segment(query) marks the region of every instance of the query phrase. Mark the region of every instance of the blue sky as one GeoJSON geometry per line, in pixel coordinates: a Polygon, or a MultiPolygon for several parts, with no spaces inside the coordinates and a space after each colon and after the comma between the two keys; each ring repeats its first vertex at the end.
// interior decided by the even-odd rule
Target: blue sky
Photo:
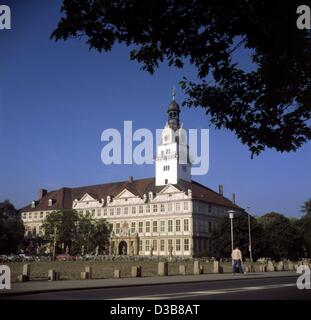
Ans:
{"type": "MultiPolygon", "coordinates": [[[[129,60],[129,49],[118,44],[110,53],[101,54],[90,50],[82,41],[76,40],[55,43],[48,38],[60,17],[61,1],[3,1],[2,4],[9,4],[12,10],[12,30],[0,32],[0,200],[10,199],[18,208],[37,198],[37,190],[41,188],[54,189],[65,186],[78,186],[123,180],[132,175],[135,179],[154,176],[154,165],[124,165],[104,166],[99,155],[104,144],[100,139],[103,130],[109,128],[123,129],[123,120],[133,120],[134,129],[147,128],[153,131],[164,126],[166,119],[166,109],[171,99],[172,86],[177,85],[183,75],[194,77],[192,66],[187,65],[184,70],[171,69],[164,65],[152,76],[140,70],[138,64],[129,60]]],[[[223,184],[225,195],[230,198],[234,191],[237,196],[237,203],[243,207],[250,206],[253,214],[260,215],[270,211],[276,211],[291,216],[300,216],[300,205],[311,196],[311,144],[309,143],[296,152],[283,154],[268,150],[255,159],[251,158],[246,146],[242,145],[230,131],[210,129],[210,169],[207,175],[193,178],[217,191],[219,184],[223,184]]],[[[183,108],[181,116],[186,128],[208,128],[209,124],[203,110],[183,108]]],[[[245,68],[250,67],[246,51],[240,50],[236,58],[245,68]]],[[[177,90],[177,101],[181,103],[184,97],[181,91],[177,90]]]]}

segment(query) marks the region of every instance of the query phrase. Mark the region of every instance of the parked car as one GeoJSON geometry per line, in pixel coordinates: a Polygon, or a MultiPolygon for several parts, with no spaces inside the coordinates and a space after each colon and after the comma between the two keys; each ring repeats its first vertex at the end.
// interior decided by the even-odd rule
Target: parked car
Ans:
{"type": "Polygon", "coordinates": [[[60,254],[56,256],[56,260],[59,261],[70,261],[75,260],[75,257],[68,254],[60,254]]]}

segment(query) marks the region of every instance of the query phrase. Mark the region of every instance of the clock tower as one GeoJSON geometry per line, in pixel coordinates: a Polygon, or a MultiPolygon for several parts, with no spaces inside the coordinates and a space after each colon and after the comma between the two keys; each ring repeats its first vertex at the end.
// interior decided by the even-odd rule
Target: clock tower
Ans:
{"type": "Polygon", "coordinates": [[[156,169],[156,186],[160,186],[168,184],[178,184],[179,180],[182,179],[187,181],[191,181],[191,164],[189,158],[189,148],[187,142],[187,135],[185,130],[180,125],[180,121],[179,117],[180,113],[180,108],[178,104],[175,100],[175,94],[173,91],[173,99],[169,106],[167,111],[168,115],[168,121],[162,132],[161,139],[161,143],[157,146],[156,169]]]}

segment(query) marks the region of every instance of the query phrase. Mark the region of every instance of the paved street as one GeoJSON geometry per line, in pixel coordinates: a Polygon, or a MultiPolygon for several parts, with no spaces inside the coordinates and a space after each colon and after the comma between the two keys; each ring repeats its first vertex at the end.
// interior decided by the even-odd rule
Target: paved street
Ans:
{"type": "Polygon", "coordinates": [[[235,299],[311,299],[311,290],[298,290],[296,286],[297,277],[284,277],[253,279],[248,279],[247,275],[242,279],[210,281],[205,281],[193,283],[186,283],[151,285],[145,285],[134,287],[111,288],[89,289],[40,293],[6,297],[6,299],[62,299],[100,299],[140,300],[144,299],[151,300],[161,300],[206,299],[210,300],[235,299]]]}

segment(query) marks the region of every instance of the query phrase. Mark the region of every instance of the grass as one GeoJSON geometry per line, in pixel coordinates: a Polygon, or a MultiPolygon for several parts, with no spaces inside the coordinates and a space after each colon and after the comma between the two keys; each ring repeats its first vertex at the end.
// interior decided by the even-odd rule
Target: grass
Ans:
{"type": "MultiPolygon", "coordinates": [[[[158,271],[158,263],[155,261],[142,260],[144,261],[120,261],[116,260],[114,261],[66,261],[44,262],[32,262],[28,263],[31,269],[30,278],[32,280],[46,280],[47,278],[48,270],[52,269],[60,273],[60,280],[79,280],[81,271],[84,271],[86,266],[91,266],[92,268],[93,278],[97,279],[112,278],[114,270],[119,269],[121,270],[121,277],[131,277],[131,267],[140,265],[142,268],[142,276],[156,276],[158,271]]],[[[169,275],[179,275],[179,265],[186,265],[186,274],[193,274],[193,261],[188,260],[181,262],[169,262],[169,275]]],[[[22,273],[23,265],[26,263],[20,262],[15,262],[13,263],[5,263],[11,268],[11,278],[13,282],[17,282],[17,276],[22,273]]],[[[212,273],[212,263],[200,262],[203,267],[204,273],[212,273]]],[[[231,262],[221,264],[225,273],[231,272],[231,262]]],[[[259,271],[259,264],[255,262],[255,271],[259,271]]]]}

